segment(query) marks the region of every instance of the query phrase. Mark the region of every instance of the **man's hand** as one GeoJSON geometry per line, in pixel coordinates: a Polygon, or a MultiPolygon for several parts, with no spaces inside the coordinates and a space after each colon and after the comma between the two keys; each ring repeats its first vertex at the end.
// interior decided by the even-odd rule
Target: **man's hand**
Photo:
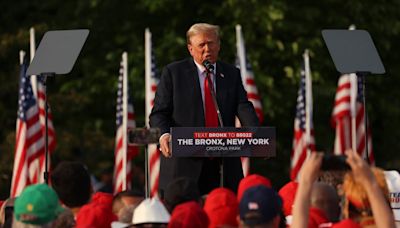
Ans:
{"type": "Polygon", "coordinates": [[[396,227],[392,211],[385,195],[378,183],[376,178],[371,169],[365,160],[356,152],[351,150],[346,151],[347,158],[347,162],[350,166],[352,170],[353,176],[356,182],[362,186],[363,186],[366,191],[368,198],[368,200],[371,206],[374,219],[376,227],[396,227]]]}
{"type": "Polygon", "coordinates": [[[372,183],[376,181],[375,177],[366,161],[363,159],[361,157],[358,153],[351,150],[347,150],[346,152],[347,158],[347,162],[350,166],[353,172],[354,179],[360,184],[365,187],[372,183]]]}
{"type": "Polygon", "coordinates": [[[317,180],[322,162],[323,154],[324,153],[318,152],[312,152],[304,163],[300,175],[300,182],[303,182],[307,184],[311,185],[317,180]]]}
{"type": "Polygon", "coordinates": [[[168,158],[169,157],[171,157],[171,153],[169,145],[170,141],[170,134],[165,134],[161,136],[159,141],[160,145],[160,150],[164,156],[168,158]]]}

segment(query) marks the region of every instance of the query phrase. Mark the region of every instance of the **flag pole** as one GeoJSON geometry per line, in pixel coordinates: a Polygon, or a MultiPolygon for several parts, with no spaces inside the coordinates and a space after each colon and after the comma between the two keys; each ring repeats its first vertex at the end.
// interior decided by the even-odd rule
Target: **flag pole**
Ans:
{"type": "Polygon", "coordinates": [[[357,101],[357,92],[358,90],[357,75],[353,73],[349,75],[350,79],[350,87],[351,85],[350,94],[350,103],[351,123],[351,131],[352,137],[351,135],[352,143],[352,150],[355,152],[357,152],[357,141],[356,122],[356,117],[357,113],[356,109],[357,101]]]}
{"type": "Polygon", "coordinates": [[[242,40],[242,32],[241,25],[237,24],[239,25],[236,25],[236,38],[237,42],[236,43],[238,52],[238,56],[240,68],[240,72],[241,74],[242,80],[245,80],[246,72],[246,64],[245,53],[246,53],[244,45],[243,46],[244,42],[242,40]]]}
{"type": "MultiPolygon", "coordinates": [[[[35,31],[33,27],[31,27],[29,31],[30,33],[30,61],[31,63],[35,55],[36,48],[35,35],[35,31]]],[[[37,101],[38,101],[37,82],[37,76],[35,75],[31,75],[30,78],[31,85],[32,87],[32,91],[37,101]]],[[[36,159],[35,165],[39,168],[36,169],[37,173],[36,174],[38,179],[38,183],[40,182],[41,174],[40,176],[41,167],[40,163],[40,159],[36,159]]],[[[39,103],[37,103],[37,104],[39,108],[39,103]]]]}
{"type": "MultiPolygon", "coordinates": [[[[30,31],[30,62],[32,62],[33,58],[34,58],[36,49],[35,34],[35,30],[32,26],[29,31],[30,31]]],[[[32,89],[35,96],[37,99],[37,77],[36,75],[32,75],[30,76],[32,89]]]]}
{"type": "Polygon", "coordinates": [[[365,79],[368,73],[366,72],[359,72],[358,71],[357,76],[361,77],[363,89],[362,94],[363,92],[363,96],[364,114],[364,131],[365,149],[366,153],[365,156],[365,160],[366,160],[368,164],[370,164],[369,157],[368,138],[369,134],[368,129],[368,119],[366,101],[366,79],[365,79]]]}
{"type": "Polygon", "coordinates": [[[123,164],[122,168],[123,176],[123,183],[122,190],[126,190],[127,188],[127,155],[128,151],[127,144],[127,134],[128,128],[127,130],[128,122],[128,81],[127,83],[128,75],[128,57],[127,52],[123,52],[122,56],[123,72],[123,149],[123,164]]]}
{"type": "MultiPolygon", "coordinates": [[[[150,81],[152,68],[151,65],[151,43],[152,35],[148,27],[145,30],[145,91],[146,95],[150,93],[151,89],[151,85],[150,81]]],[[[149,105],[145,105],[145,114],[146,112],[145,121],[145,126],[149,128],[149,121],[150,107],[147,106],[149,105]]],[[[152,99],[150,96],[145,96],[145,100],[146,104],[150,104],[152,99]]]]}
{"type": "MultiPolygon", "coordinates": [[[[237,52],[237,56],[239,63],[240,71],[243,84],[247,83],[246,82],[246,76],[247,72],[245,54],[246,56],[245,50],[244,41],[241,28],[241,25],[237,24],[235,28],[236,30],[236,40],[237,52]]],[[[250,157],[241,157],[241,160],[243,172],[243,176],[245,177],[249,175],[250,165],[250,157]]],[[[237,127],[241,127],[241,124],[238,118],[236,116],[235,121],[235,126],[237,127]]]]}
{"type": "Polygon", "coordinates": [[[20,61],[20,65],[22,65],[24,60],[25,54],[26,54],[25,51],[21,50],[19,52],[20,61]]]}
{"type": "MultiPolygon", "coordinates": [[[[145,30],[145,103],[145,127],[149,127],[150,106],[152,98],[149,95],[151,91],[151,85],[150,81],[152,69],[151,68],[151,38],[151,33],[148,27],[145,30]]],[[[149,178],[150,172],[149,155],[147,150],[147,146],[145,146],[145,197],[148,198],[150,197],[150,183],[149,178]]]]}
{"type": "MultiPolygon", "coordinates": [[[[355,73],[351,73],[353,74],[350,74],[350,83],[351,87],[350,92],[350,100],[351,122],[351,130],[352,138],[351,136],[352,142],[352,150],[356,152],[357,152],[357,142],[356,123],[356,115],[357,93],[358,89],[357,76],[355,73]]],[[[353,24],[349,26],[349,30],[355,30],[356,28],[354,24],[353,24]]]]}
{"type": "Polygon", "coordinates": [[[306,93],[305,92],[306,97],[305,102],[306,109],[305,107],[306,113],[306,121],[305,125],[306,131],[306,139],[307,153],[307,157],[310,155],[311,151],[310,144],[311,146],[311,123],[312,103],[312,85],[310,68],[309,57],[309,51],[310,50],[306,49],[303,54],[305,74],[305,87],[306,93]]]}

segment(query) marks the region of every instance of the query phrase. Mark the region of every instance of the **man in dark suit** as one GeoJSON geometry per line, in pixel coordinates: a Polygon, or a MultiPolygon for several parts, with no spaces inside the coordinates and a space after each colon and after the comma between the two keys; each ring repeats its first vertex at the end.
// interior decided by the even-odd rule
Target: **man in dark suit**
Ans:
{"type": "MultiPolygon", "coordinates": [[[[240,72],[236,67],[217,60],[220,49],[219,26],[202,23],[192,25],[187,32],[187,46],[192,58],[186,59],[169,64],[163,70],[161,78],[155,97],[154,106],[150,116],[150,126],[160,128],[162,136],[159,141],[162,154],[160,168],[159,189],[162,196],[167,184],[177,177],[189,177],[197,181],[201,194],[206,194],[211,190],[219,186],[220,181],[219,170],[220,158],[183,158],[171,157],[171,152],[169,147],[171,127],[219,127],[216,109],[212,100],[211,90],[214,90],[224,126],[235,126],[235,115],[241,122],[242,126],[258,126],[258,120],[252,103],[248,101],[241,79],[240,72]],[[203,64],[207,59],[213,66],[212,72],[208,74],[203,64]],[[211,78],[210,82],[207,77],[211,78]]],[[[224,158],[224,186],[229,188],[236,192],[239,181],[243,176],[240,158],[224,158]]]]}

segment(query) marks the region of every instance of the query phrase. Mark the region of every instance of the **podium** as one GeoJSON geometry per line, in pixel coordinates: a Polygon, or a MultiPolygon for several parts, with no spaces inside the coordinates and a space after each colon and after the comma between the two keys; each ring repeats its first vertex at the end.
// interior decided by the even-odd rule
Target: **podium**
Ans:
{"type": "MultiPolygon", "coordinates": [[[[222,158],[227,157],[261,157],[268,158],[276,156],[276,131],[275,127],[246,127],[238,128],[230,127],[216,128],[194,127],[173,127],[171,130],[171,141],[170,145],[172,153],[172,157],[218,157],[222,158]]],[[[160,131],[156,128],[145,129],[140,128],[129,131],[129,143],[137,145],[145,145],[157,143],[160,136],[160,131]]],[[[149,172],[147,151],[145,151],[145,180],[146,198],[149,198],[149,172]]],[[[223,186],[224,181],[223,168],[224,164],[221,161],[220,168],[220,185],[223,186]]]]}
{"type": "MultiPolygon", "coordinates": [[[[171,128],[171,144],[172,157],[217,157],[221,158],[230,157],[261,157],[268,158],[276,156],[276,131],[274,127],[245,127],[241,128],[227,127],[216,128],[194,127],[180,127],[178,128],[171,128]]],[[[221,159],[220,168],[220,186],[224,187],[224,159],[221,159]]]]}

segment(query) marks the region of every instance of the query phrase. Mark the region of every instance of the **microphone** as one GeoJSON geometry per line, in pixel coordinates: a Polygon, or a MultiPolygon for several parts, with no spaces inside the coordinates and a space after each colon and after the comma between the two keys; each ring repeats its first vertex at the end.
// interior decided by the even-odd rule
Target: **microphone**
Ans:
{"type": "Polygon", "coordinates": [[[208,60],[204,60],[203,62],[203,66],[205,67],[207,72],[209,73],[213,73],[214,71],[214,65],[208,60]]]}

